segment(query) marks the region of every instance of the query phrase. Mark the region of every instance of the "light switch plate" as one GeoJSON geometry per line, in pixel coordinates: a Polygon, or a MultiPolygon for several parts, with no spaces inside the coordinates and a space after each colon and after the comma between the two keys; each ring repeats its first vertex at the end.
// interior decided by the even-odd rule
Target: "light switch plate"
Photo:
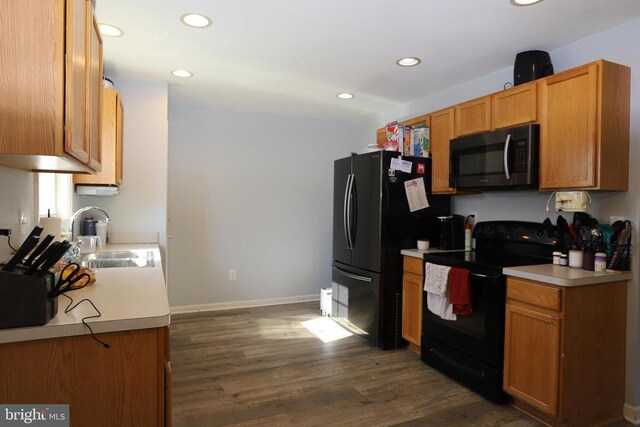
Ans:
{"type": "Polygon", "coordinates": [[[576,191],[572,192],[556,192],[555,197],[555,211],[574,212],[583,212],[588,209],[590,202],[590,198],[587,192],[583,191],[576,191]]]}

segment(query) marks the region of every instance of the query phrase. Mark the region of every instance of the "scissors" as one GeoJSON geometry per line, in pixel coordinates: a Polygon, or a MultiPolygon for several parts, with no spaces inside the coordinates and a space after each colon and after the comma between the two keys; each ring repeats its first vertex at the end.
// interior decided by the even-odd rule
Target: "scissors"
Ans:
{"type": "Polygon", "coordinates": [[[61,270],[59,278],[54,290],[54,296],[57,296],[67,292],[80,289],[88,285],[92,278],[87,273],[78,274],[80,267],[77,263],[70,263],[61,270]],[[68,275],[64,276],[68,268],[69,270],[68,275]],[[83,280],[84,278],[84,283],[77,284],[83,280]]]}

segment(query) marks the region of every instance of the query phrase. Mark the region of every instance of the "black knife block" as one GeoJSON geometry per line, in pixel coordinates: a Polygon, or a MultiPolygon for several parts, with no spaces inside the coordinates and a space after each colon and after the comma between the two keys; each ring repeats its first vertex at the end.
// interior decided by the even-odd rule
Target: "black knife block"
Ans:
{"type": "Polygon", "coordinates": [[[0,329],[34,326],[44,325],[57,314],[58,308],[57,298],[52,298],[55,280],[55,274],[47,273],[43,276],[25,275],[26,268],[16,267],[14,271],[8,272],[0,270],[0,329]]]}

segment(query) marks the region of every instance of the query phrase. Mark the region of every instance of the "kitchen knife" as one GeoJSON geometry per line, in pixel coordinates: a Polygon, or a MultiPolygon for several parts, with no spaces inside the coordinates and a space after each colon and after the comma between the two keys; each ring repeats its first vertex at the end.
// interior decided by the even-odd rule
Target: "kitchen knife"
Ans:
{"type": "Polygon", "coordinates": [[[2,270],[11,272],[23,259],[37,244],[40,238],[34,235],[30,235],[18,249],[16,253],[3,268],[2,270]]]}
{"type": "Polygon", "coordinates": [[[42,276],[48,272],[50,268],[60,260],[71,246],[69,242],[65,240],[55,249],[51,255],[39,268],[36,274],[42,276]]]}
{"type": "Polygon", "coordinates": [[[24,274],[27,275],[33,275],[37,271],[38,267],[44,263],[52,254],[55,250],[62,242],[56,242],[51,243],[46,249],[32,264],[29,268],[24,274]]]}
{"type": "Polygon", "coordinates": [[[55,237],[54,235],[47,235],[36,248],[27,259],[24,263],[25,266],[30,266],[37,257],[42,253],[43,253],[55,237]]]}
{"type": "Polygon", "coordinates": [[[39,226],[35,226],[31,233],[28,235],[33,236],[39,237],[44,229],[44,228],[39,226]]]}

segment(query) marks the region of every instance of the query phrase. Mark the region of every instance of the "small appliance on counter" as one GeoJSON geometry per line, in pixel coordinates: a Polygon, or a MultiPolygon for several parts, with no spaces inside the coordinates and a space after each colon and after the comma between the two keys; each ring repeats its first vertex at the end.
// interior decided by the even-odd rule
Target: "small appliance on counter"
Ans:
{"type": "Polygon", "coordinates": [[[464,249],[464,218],[462,215],[452,215],[438,216],[437,219],[438,238],[439,244],[439,249],[446,250],[464,249]]]}

